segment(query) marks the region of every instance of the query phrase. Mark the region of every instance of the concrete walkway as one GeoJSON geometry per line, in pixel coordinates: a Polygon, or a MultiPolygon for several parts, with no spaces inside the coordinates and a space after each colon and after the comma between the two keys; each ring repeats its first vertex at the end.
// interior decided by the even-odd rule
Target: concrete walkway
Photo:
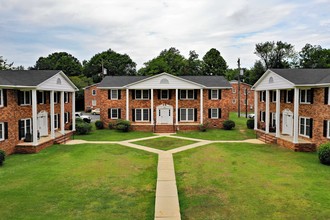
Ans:
{"type": "Polygon", "coordinates": [[[156,187],[155,210],[155,220],[179,220],[181,219],[179,202],[176,181],[174,163],[173,158],[173,154],[194,148],[213,143],[242,143],[265,144],[257,139],[252,139],[240,141],[214,141],[183,137],[177,136],[173,136],[170,134],[157,134],[159,135],[148,137],[122,141],[95,141],[73,140],[67,142],[68,145],[89,143],[96,144],[119,144],[125,146],[158,154],[157,181],[156,187]],[[152,139],[161,137],[162,136],[169,136],[172,138],[184,139],[198,142],[192,144],[165,151],[153,148],[143,146],[132,143],[137,141],[144,140],[152,139]]]}

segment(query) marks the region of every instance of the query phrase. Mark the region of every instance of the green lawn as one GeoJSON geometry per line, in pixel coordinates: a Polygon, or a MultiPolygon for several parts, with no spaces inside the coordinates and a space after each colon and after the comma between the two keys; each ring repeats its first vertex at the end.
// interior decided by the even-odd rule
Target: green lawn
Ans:
{"type": "Polygon", "coordinates": [[[247,119],[244,117],[237,118],[237,113],[230,113],[230,119],[234,121],[236,126],[235,125],[235,129],[231,130],[217,129],[209,129],[205,132],[195,131],[180,131],[175,135],[180,136],[194,138],[206,140],[242,140],[251,139],[256,137],[253,129],[247,129],[246,123],[247,119]]]}
{"type": "Polygon", "coordinates": [[[196,143],[195,141],[179,139],[177,138],[165,137],[161,137],[159,138],[158,138],[146,140],[134,142],[133,143],[144,146],[152,148],[154,148],[162,150],[169,150],[183,146],[191,144],[196,143]]]}
{"type": "Polygon", "coordinates": [[[7,158],[3,167],[0,167],[0,219],[154,219],[154,209],[156,181],[157,155],[117,145],[83,144],[85,145],[55,145],[36,154],[26,155],[13,155],[7,158]]]}
{"type": "Polygon", "coordinates": [[[209,144],[202,148],[198,148],[175,154],[174,158],[182,219],[310,219],[329,219],[330,213],[330,167],[320,164],[315,153],[300,153],[287,150],[277,146],[229,143],[209,144]]]}
{"type": "Polygon", "coordinates": [[[121,141],[133,139],[147,137],[155,135],[151,132],[132,131],[128,132],[123,132],[115,130],[111,130],[107,129],[96,130],[94,126],[93,125],[93,129],[91,133],[86,135],[76,135],[72,138],[77,139],[79,139],[89,141],[121,141]]]}

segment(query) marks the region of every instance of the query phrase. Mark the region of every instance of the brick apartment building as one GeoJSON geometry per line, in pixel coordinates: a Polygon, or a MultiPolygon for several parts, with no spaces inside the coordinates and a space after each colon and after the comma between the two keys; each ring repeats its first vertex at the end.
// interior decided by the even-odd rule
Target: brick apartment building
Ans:
{"type": "Polygon", "coordinates": [[[260,139],[270,142],[274,142],[297,151],[315,151],[318,144],[330,141],[330,103],[329,99],[330,75],[330,69],[269,69],[264,74],[253,87],[255,95],[255,129],[260,139]]]}
{"type": "Polygon", "coordinates": [[[93,109],[100,108],[100,104],[99,99],[98,90],[97,88],[98,84],[94,84],[89,86],[88,86],[84,88],[84,108],[86,112],[90,112],[93,109]]]}
{"type": "Polygon", "coordinates": [[[223,121],[229,118],[229,106],[231,90],[231,84],[221,76],[175,76],[165,73],[152,76],[106,76],[98,86],[98,92],[101,111],[101,120],[106,125],[119,119],[125,119],[131,121],[133,130],[138,130],[160,132],[174,132],[177,130],[193,130],[198,129],[198,125],[208,123],[210,127],[221,128],[223,121]]]}
{"type": "Polygon", "coordinates": [[[230,81],[230,83],[232,87],[231,98],[230,107],[230,111],[234,112],[238,112],[238,102],[239,98],[238,95],[238,91],[240,91],[240,111],[243,112],[253,112],[254,108],[254,92],[251,90],[252,86],[246,83],[242,82],[240,82],[240,89],[238,89],[238,81],[234,80],[232,81],[230,81]]]}
{"type": "Polygon", "coordinates": [[[75,95],[76,87],[62,71],[31,70],[27,71],[17,71],[12,70],[8,71],[0,71],[0,149],[5,151],[7,154],[18,153],[30,153],[37,152],[46,147],[51,145],[55,142],[60,142],[72,134],[71,130],[75,130],[75,118],[71,116],[75,109],[75,95]]]}

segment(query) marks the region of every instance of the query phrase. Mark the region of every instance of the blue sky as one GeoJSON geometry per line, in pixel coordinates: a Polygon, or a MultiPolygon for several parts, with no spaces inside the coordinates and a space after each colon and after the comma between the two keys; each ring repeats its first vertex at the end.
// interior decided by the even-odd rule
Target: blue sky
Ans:
{"type": "Polygon", "coordinates": [[[33,66],[38,58],[54,52],[64,51],[70,53],[81,61],[88,60],[94,55],[110,48],[119,53],[126,53],[138,64],[138,68],[142,67],[143,63],[155,57],[164,49],[175,47],[180,50],[181,54],[187,57],[190,50],[195,50],[202,57],[209,49],[214,48],[218,49],[231,68],[235,68],[239,56],[243,67],[251,67],[258,58],[254,53],[255,44],[262,42],[279,40],[293,44],[298,52],[307,43],[315,45],[320,45],[324,48],[330,48],[330,0],[291,1],[287,0],[236,0],[231,2],[220,0],[163,0],[159,1],[149,0],[132,1],[126,0],[42,0],[0,0],[0,55],[15,65],[33,66]]]}

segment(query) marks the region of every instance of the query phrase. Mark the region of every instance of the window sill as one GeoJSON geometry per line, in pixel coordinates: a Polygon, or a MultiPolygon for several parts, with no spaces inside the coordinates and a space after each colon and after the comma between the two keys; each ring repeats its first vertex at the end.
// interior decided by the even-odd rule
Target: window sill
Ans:
{"type": "Polygon", "coordinates": [[[306,138],[309,138],[310,140],[310,136],[306,136],[306,135],[299,134],[299,136],[306,138]]]}

